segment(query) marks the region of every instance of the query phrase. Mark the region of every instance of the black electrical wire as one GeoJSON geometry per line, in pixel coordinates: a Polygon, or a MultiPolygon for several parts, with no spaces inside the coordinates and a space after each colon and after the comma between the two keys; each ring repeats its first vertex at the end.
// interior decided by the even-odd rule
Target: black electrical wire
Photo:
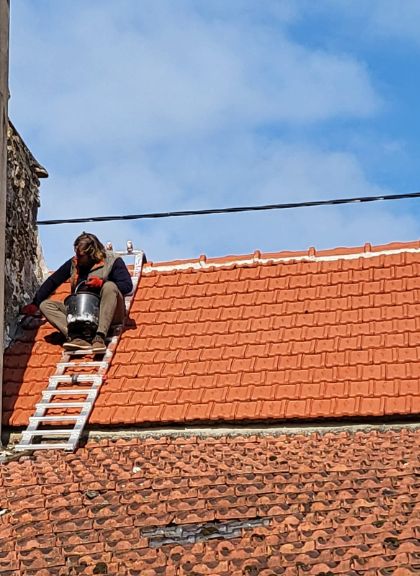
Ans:
{"type": "Polygon", "coordinates": [[[298,208],[333,205],[370,202],[388,200],[396,200],[414,198],[420,197],[420,191],[411,193],[358,197],[346,198],[301,202],[234,207],[214,209],[190,210],[163,212],[125,215],[89,217],[66,219],[42,220],[37,221],[37,225],[50,225],[93,222],[98,222],[124,220],[149,219],[189,216],[234,213],[256,211],[274,210],[298,208]]]}

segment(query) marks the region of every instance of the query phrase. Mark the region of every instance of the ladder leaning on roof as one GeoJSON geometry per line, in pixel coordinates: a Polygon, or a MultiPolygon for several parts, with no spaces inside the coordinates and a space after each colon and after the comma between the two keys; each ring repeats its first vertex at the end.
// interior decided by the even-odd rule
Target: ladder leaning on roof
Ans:
{"type": "MultiPolygon", "coordinates": [[[[60,449],[70,451],[75,450],[93,407],[97,396],[123,330],[123,324],[114,329],[112,337],[106,339],[108,343],[106,353],[101,353],[102,361],[75,361],[74,357],[80,356],[93,355],[93,350],[63,351],[61,358],[57,364],[55,374],[50,377],[47,388],[42,393],[41,401],[37,403],[34,415],[29,418],[29,424],[26,430],[22,432],[21,440],[15,447],[16,451],[47,449],[60,449]],[[82,368],[81,374],[76,372],[82,368]],[[80,402],[80,397],[85,398],[80,402]]],[[[114,251],[115,255],[122,256],[127,255],[135,257],[132,279],[133,283],[133,292],[125,298],[127,314],[130,309],[131,303],[141,275],[143,264],[146,259],[143,251],[134,249],[132,242],[128,241],[126,251],[114,251]]],[[[105,247],[112,251],[112,246],[109,242],[105,247]]]]}

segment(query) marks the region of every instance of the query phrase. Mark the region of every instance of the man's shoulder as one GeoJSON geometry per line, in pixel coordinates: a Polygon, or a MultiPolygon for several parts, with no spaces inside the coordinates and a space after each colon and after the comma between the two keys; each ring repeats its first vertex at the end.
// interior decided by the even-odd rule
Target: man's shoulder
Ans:
{"type": "Polygon", "coordinates": [[[120,258],[118,255],[111,251],[107,250],[105,254],[105,259],[107,263],[113,263],[120,258]]]}
{"type": "Polygon", "coordinates": [[[122,257],[117,254],[111,252],[107,252],[106,260],[108,264],[112,266],[112,268],[117,268],[119,269],[126,268],[126,264],[122,257]]]}

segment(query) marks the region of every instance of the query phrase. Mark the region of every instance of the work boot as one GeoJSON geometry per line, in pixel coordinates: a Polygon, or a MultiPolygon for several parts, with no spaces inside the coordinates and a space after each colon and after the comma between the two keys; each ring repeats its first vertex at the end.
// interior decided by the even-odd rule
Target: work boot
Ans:
{"type": "Polygon", "coordinates": [[[93,338],[92,345],[92,349],[94,353],[104,353],[106,352],[107,348],[104,337],[100,334],[98,334],[93,338]]]}
{"type": "Polygon", "coordinates": [[[63,345],[64,349],[69,350],[89,350],[92,348],[92,344],[91,344],[87,341],[77,337],[75,338],[69,338],[63,345]]]}

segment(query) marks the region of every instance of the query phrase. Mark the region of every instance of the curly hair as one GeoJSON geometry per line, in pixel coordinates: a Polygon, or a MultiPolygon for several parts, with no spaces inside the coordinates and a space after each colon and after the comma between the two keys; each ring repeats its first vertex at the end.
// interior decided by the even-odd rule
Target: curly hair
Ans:
{"type": "Polygon", "coordinates": [[[92,262],[100,262],[106,255],[106,250],[104,246],[100,241],[94,234],[84,232],[75,239],[74,244],[74,249],[79,251],[82,254],[86,254],[92,262]]]}

